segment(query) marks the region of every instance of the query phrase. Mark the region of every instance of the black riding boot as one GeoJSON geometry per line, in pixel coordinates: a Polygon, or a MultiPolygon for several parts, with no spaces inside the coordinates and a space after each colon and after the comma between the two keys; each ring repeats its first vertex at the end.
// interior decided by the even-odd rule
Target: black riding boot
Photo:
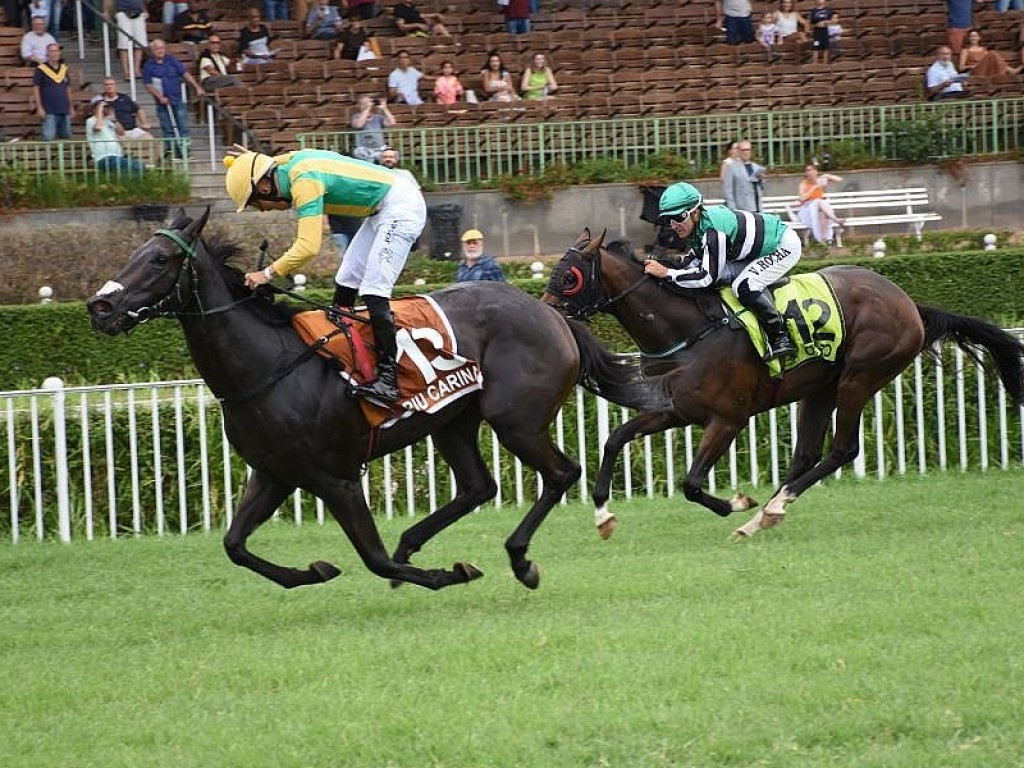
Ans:
{"type": "Polygon", "coordinates": [[[338,307],[350,310],[354,307],[358,289],[340,285],[336,283],[333,297],[332,304],[338,307]]]}
{"type": "Polygon", "coordinates": [[[397,346],[395,326],[387,297],[365,296],[366,305],[370,312],[370,321],[374,336],[378,357],[376,369],[377,377],[372,383],[355,387],[355,393],[375,403],[386,407],[394,403],[401,396],[397,384],[397,372],[396,368],[397,346]]]}
{"type": "Polygon", "coordinates": [[[768,347],[762,359],[767,362],[776,358],[782,358],[796,353],[797,349],[786,332],[785,321],[776,308],[769,294],[765,291],[758,292],[746,291],[739,295],[741,303],[755,314],[766,334],[768,347]]]}

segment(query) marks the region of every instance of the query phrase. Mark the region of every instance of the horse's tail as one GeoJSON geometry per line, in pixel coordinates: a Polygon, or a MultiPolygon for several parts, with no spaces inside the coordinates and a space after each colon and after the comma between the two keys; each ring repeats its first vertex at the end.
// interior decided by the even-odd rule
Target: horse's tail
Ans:
{"type": "Polygon", "coordinates": [[[1012,400],[1019,405],[1024,405],[1024,344],[997,326],[981,319],[960,315],[939,308],[918,305],[918,310],[925,327],[925,348],[937,341],[947,339],[953,342],[973,358],[987,367],[981,349],[987,350],[992,358],[999,376],[1012,400]]]}
{"type": "Polygon", "coordinates": [[[671,401],[666,395],[660,377],[645,377],[638,356],[612,352],[602,345],[582,323],[568,318],[567,323],[573,335],[580,353],[580,371],[578,383],[586,389],[618,405],[641,411],[663,411],[671,408],[671,401]]]}

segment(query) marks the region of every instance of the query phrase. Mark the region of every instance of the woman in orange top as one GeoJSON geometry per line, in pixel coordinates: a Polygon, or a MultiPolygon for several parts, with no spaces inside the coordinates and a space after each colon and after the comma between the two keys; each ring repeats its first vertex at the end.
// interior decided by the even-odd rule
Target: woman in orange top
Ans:
{"type": "Polygon", "coordinates": [[[817,168],[812,162],[805,167],[805,174],[799,185],[798,200],[799,205],[798,216],[801,222],[805,224],[818,242],[830,242],[833,237],[833,228],[842,225],[842,221],[836,217],[832,208],[825,197],[825,189],[829,183],[840,183],[843,179],[836,175],[825,173],[820,175],[817,168]]]}
{"type": "Polygon", "coordinates": [[[1010,67],[1002,56],[985,48],[980,42],[981,38],[980,33],[975,28],[968,32],[965,45],[960,54],[959,71],[981,76],[1016,75],[1021,72],[1022,67],[1010,67]]]}

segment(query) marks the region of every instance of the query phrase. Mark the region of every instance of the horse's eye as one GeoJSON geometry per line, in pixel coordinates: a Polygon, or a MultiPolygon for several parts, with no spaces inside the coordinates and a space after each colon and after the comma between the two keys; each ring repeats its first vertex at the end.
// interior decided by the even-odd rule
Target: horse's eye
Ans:
{"type": "Polygon", "coordinates": [[[160,267],[166,266],[170,258],[165,254],[161,253],[154,254],[153,260],[156,265],[160,267]]]}
{"type": "Polygon", "coordinates": [[[562,292],[564,296],[574,296],[583,290],[584,282],[583,275],[578,267],[574,266],[566,270],[563,274],[561,280],[562,292]]]}
{"type": "Polygon", "coordinates": [[[568,290],[574,288],[578,282],[578,278],[575,272],[568,270],[561,275],[561,285],[563,289],[568,290]]]}

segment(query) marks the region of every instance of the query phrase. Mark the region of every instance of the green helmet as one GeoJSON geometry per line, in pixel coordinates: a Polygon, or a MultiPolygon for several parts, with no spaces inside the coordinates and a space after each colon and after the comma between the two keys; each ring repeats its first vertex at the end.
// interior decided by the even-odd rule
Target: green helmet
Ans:
{"type": "Polygon", "coordinates": [[[687,216],[704,202],[700,191],[692,185],[684,182],[680,182],[667,187],[659,200],[659,215],[665,217],[674,217],[687,216]]]}

